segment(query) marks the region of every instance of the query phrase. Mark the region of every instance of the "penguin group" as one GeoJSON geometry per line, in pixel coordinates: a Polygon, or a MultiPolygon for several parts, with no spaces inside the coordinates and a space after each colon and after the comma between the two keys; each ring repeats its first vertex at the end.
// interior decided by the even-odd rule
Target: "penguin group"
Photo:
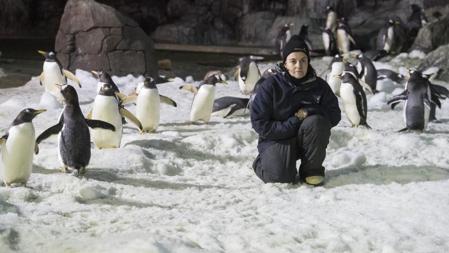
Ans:
{"type": "MultiPolygon", "coordinates": [[[[110,74],[103,70],[91,72],[97,83],[97,92],[90,111],[84,116],[81,110],[77,91],[68,80],[82,89],[81,83],[74,74],[62,67],[54,52],[39,51],[45,58],[42,74],[38,77],[40,84],[44,87],[46,96],[41,98],[41,105],[48,105],[44,100],[50,98],[59,106],[63,107],[57,122],[37,136],[32,121],[38,115],[47,110],[28,108],[20,111],[5,134],[0,139],[0,147],[2,168],[1,173],[4,185],[26,184],[31,174],[34,155],[39,154],[39,145],[52,135],[58,135],[58,154],[62,167],[62,171],[81,175],[85,173],[91,157],[91,140],[97,149],[120,148],[123,135],[123,125],[129,122],[134,125],[138,133],[155,133],[160,123],[161,103],[177,108],[177,103],[172,99],[159,93],[157,85],[171,81],[163,76],[145,76],[143,81],[137,85],[134,93],[126,95],[122,93],[110,74]],[[135,103],[135,114],[126,109],[127,104],[135,103]]],[[[325,25],[322,31],[322,39],[324,47],[324,54],[333,57],[326,80],[332,90],[339,99],[343,110],[351,126],[371,128],[369,124],[367,95],[378,93],[377,80],[388,79],[404,87],[404,91],[388,100],[388,104],[394,109],[401,101],[405,101],[404,112],[405,128],[400,131],[413,130],[424,131],[429,121],[434,120],[436,107],[441,107],[441,100],[449,98],[449,90],[442,86],[432,84],[430,77],[421,70],[411,70],[405,75],[386,69],[376,69],[374,61],[388,54],[395,54],[405,50],[409,43],[408,36],[416,36],[417,32],[427,21],[420,7],[413,4],[413,13],[408,22],[414,24],[408,29],[398,17],[391,17],[377,35],[377,51],[373,54],[352,51],[357,45],[347,20],[336,12],[330,5],[326,9],[325,25]]],[[[178,88],[193,93],[189,119],[193,123],[201,122],[208,123],[213,115],[220,115],[225,118],[247,113],[259,84],[270,76],[282,71],[280,65],[269,67],[262,74],[259,63],[264,58],[253,56],[240,57],[235,73],[236,80],[242,97],[224,96],[216,99],[216,85],[227,84],[227,77],[220,71],[209,71],[198,84],[186,83],[178,88]]],[[[294,24],[284,24],[275,39],[277,50],[281,53],[284,46],[292,36],[291,28],[294,24]]],[[[311,51],[313,46],[308,37],[308,24],[303,24],[298,32],[311,51]]]]}

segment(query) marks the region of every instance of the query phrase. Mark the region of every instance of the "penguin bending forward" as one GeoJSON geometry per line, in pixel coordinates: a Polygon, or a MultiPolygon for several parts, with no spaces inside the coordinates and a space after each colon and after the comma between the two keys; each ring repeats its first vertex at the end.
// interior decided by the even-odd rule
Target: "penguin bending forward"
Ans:
{"type": "MultiPolygon", "coordinates": [[[[111,124],[100,120],[85,119],[79,105],[78,96],[76,91],[71,85],[67,85],[60,90],[64,98],[65,104],[63,111],[60,116],[57,124],[49,128],[39,135],[36,142],[38,144],[52,135],[59,133],[58,138],[59,157],[63,166],[62,170],[65,172],[73,171],[77,175],[83,174],[86,167],[89,163],[91,155],[90,144],[90,135],[88,127],[106,129],[109,131],[115,131],[115,127],[111,124]]],[[[34,153],[38,154],[39,150],[37,148],[34,153]]]]}
{"type": "Polygon", "coordinates": [[[192,103],[190,115],[190,121],[194,122],[198,121],[209,122],[211,116],[215,94],[215,84],[220,83],[226,84],[226,78],[221,71],[209,71],[205,76],[198,88],[190,84],[179,87],[181,89],[187,90],[193,92],[195,95],[192,103]]]}
{"type": "Polygon", "coordinates": [[[21,111],[12,123],[12,124],[7,133],[0,138],[0,149],[1,155],[0,160],[1,176],[3,181],[6,186],[17,184],[21,184],[25,185],[31,174],[32,170],[32,165],[36,143],[35,138],[35,130],[32,121],[34,117],[47,110],[43,109],[39,110],[28,108],[21,111]]]}

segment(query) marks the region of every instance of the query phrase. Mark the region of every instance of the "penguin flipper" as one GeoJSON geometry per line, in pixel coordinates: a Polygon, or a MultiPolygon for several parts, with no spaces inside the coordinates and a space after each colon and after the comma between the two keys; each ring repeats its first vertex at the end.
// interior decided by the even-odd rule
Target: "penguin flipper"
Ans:
{"type": "Polygon", "coordinates": [[[175,101],[168,97],[167,96],[159,95],[160,99],[161,102],[172,106],[175,107],[177,107],[177,103],[175,101]]]}
{"type": "Polygon", "coordinates": [[[195,94],[197,94],[198,90],[198,88],[192,84],[187,84],[180,86],[179,89],[186,90],[191,92],[195,94]]]}
{"type": "Polygon", "coordinates": [[[43,85],[43,81],[45,77],[44,72],[42,72],[39,77],[39,82],[41,86],[43,85]]]}
{"type": "MultiPolygon", "coordinates": [[[[63,126],[63,116],[62,114],[60,121],[55,125],[49,128],[39,135],[36,140],[36,145],[38,145],[38,144],[52,135],[56,134],[60,132],[63,126]]],[[[38,153],[38,149],[34,151],[36,152],[37,151],[38,153]]]]}
{"type": "Polygon", "coordinates": [[[86,119],[92,119],[92,110],[93,109],[89,110],[88,114],[86,115],[86,119]]]}
{"type": "Polygon", "coordinates": [[[230,116],[236,111],[239,109],[241,109],[236,105],[234,103],[234,106],[233,104],[228,112],[223,118],[226,118],[230,116]]]}
{"type": "Polygon", "coordinates": [[[91,128],[100,128],[109,130],[114,131],[115,131],[115,127],[111,124],[107,122],[100,120],[85,119],[87,125],[91,128]]]}
{"type": "Polygon", "coordinates": [[[124,108],[120,108],[119,110],[121,115],[129,120],[135,124],[141,132],[143,131],[143,127],[141,123],[131,112],[124,108]]]}
{"type": "Polygon", "coordinates": [[[72,73],[69,71],[65,69],[62,70],[65,77],[75,82],[76,82],[80,89],[81,87],[80,80],[72,73]]]}
{"type": "Polygon", "coordinates": [[[1,137],[0,138],[0,145],[2,145],[5,141],[6,143],[7,137],[8,139],[8,134],[6,134],[1,137]]]}

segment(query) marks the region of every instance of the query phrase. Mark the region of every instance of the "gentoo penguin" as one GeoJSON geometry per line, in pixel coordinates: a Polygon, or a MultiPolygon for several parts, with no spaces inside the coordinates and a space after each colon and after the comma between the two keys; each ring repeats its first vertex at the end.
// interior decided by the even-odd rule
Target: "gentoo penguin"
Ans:
{"type": "Polygon", "coordinates": [[[342,81],[340,89],[340,97],[343,104],[343,108],[348,119],[351,123],[353,128],[362,125],[370,128],[367,122],[367,101],[365,93],[363,89],[358,80],[358,76],[354,72],[355,67],[351,63],[345,66],[345,70],[342,75],[342,81]]]}
{"type": "Polygon", "coordinates": [[[95,98],[92,111],[91,118],[104,121],[114,125],[116,131],[112,132],[104,129],[96,129],[92,130],[93,141],[98,148],[119,148],[121,142],[123,126],[123,122],[122,117],[125,117],[132,122],[142,131],[142,127],[141,123],[134,115],[124,108],[120,100],[117,96],[117,92],[111,84],[103,82],[99,92],[95,98]]]}
{"type": "Polygon", "coordinates": [[[134,94],[128,96],[121,93],[118,87],[113,80],[109,73],[105,71],[91,71],[92,74],[98,79],[97,88],[97,93],[99,92],[102,86],[102,85],[106,83],[110,85],[117,96],[120,100],[121,104],[125,105],[133,102],[136,100],[137,96],[138,95],[134,94]]]}
{"type": "Polygon", "coordinates": [[[250,111],[252,103],[254,100],[256,94],[255,90],[256,91],[260,84],[264,81],[269,77],[281,72],[282,72],[282,68],[281,63],[278,64],[272,67],[267,68],[262,74],[261,78],[256,82],[255,86],[254,91],[250,96],[247,107],[250,111]]]}
{"type": "Polygon", "coordinates": [[[309,41],[308,32],[308,28],[309,28],[308,24],[303,24],[300,29],[298,36],[302,39],[303,39],[307,46],[310,52],[311,50],[312,52],[312,45],[310,39],[309,41]]]}
{"type": "Polygon", "coordinates": [[[406,84],[405,90],[400,94],[395,96],[390,100],[386,103],[390,104],[392,109],[402,100],[405,100],[404,113],[404,118],[406,127],[400,131],[410,130],[414,130],[423,131],[426,127],[429,119],[430,109],[432,101],[432,97],[431,92],[430,83],[426,77],[419,71],[415,70],[410,70],[410,76],[406,84]]]}
{"type": "Polygon", "coordinates": [[[382,57],[387,54],[396,54],[402,51],[407,36],[405,28],[401,21],[399,17],[389,18],[384,27],[379,32],[377,39],[377,49],[380,50],[379,55],[373,59],[376,60],[382,57]]]}
{"type": "Polygon", "coordinates": [[[190,121],[194,122],[198,121],[202,121],[207,123],[210,119],[212,111],[215,94],[215,85],[218,83],[226,83],[226,78],[221,71],[209,71],[205,76],[203,80],[200,84],[199,88],[195,87],[191,85],[184,85],[179,88],[191,91],[195,94],[192,104],[190,115],[190,121]]]}
{"type": "Polygon", "coordinates": [[[409,36],[413,38],[414,39],[417,35],[420,28],[424,25],[428,23],[428,20],[425,14],[420,6],[416,4],[411,4],[412,14],[408,17],[407,22],[407,27],[409,32],[409,36]]]}
{"type": "Polygon", "coordinates": [[[68,78],[77,83],[78,86],[81,87],[80,82],[70,71],[64,69],[53,51],[47,52],[39,50],[38,52],[46,58],[43,65],[43,72],[39,75],[40,84],[44,86],[46,91],[52,95],[57,99],[59,103],[63,103],[63,98],[60,92],[61,86],[67,84],[67,78],[68,78]]]}
{"type": "Polygon", "coordinates": [[[8,186],[12,184],[25,184],[30,176],[32,171],[32,163],[36,144],[35,139],[35,130],[32,121],[35,116],[45,111],[44,109],[38,110],[28,108],[21,111],[12,123],[12,124],[7,133],[0,138],[1,166],[1,176],[5,185],[8,186]]]}
{"type": "Polygon", "coordinates": [[[143,131],[146,132],[154,132],[157,128],[159,124],[160,118],[160,102],[165,103],[174,107],[177,107],[177,103],[168,97],[160,95],[157,88],[156,84],[168,81],[169,80],[154,79],[150,76],[146,76],[144,82],[138,85],[139,87],[136,91],[138,95],[136,102],[136,116],[138,120],[142,123],[143,131]]]}
{"type": "Polygon", "coordinates": [[[337,27],[337,18],[338,18],[337,14],[331,6],[326,6],[326,19],[325,30],[329,30],[333,33],[335,34],[337,27]]]}
{"type": "Polygon", "coordinates": [[[280,29],[275,39],[275,45],[277,50],[279,50],[279,54],[281,57],[282,59],[282,53],[285,46],[290,39],[292,35],[291,36],[290,26],[293,24],[284,24],[284,26],[280,28],[280,29]]]}
{"type": "MultiPolygon", "coordinates": [[[[80,108],[76,90],[71,85],[67,85],[62,88],[61,92],[64,98],[65,105],[63,111],[60,116],[57,124],[49,128],[39,135],[36,142],[38,144],[52,135],[59,133],[58,138],[59,157],[63,166],[62,170],[65,172],[73,171],[77,175],[83,174],[86,167],[89,163],[91,155],[90,144],[90,135],[88,127],[96,129],[97,128],[108,129],[108,131],[115,131],[115,127],[107,122],[96,120],[85,119],[80,108]]],[[[40,150],[35,149],[36,155],[40,150]]]]}
{"type": "Polygon", "coordinates": [[[398,84],[404,84],[405,86],[406,81],[404,76],[403,75],[389,69],[378,69],[377,72],[377,80],[389,79],[398,84]]]}
{"type": "Polygon", "coordinates": [[[331,70],[327,77],[327,82],[332,90],[336,96],[339,96],[341,84],[341,78],[342,74],[345,69],[345,64],[341,56],[337,54],[338,55],[335,55],[333,60],[331,64],[331,70]]]}
{"type": "Polygon", "coordinates": [[[332,55],[336,54],[337,52],[336,42],[334,34],[330,29],[324,29],[322,33],[322,39],[325,51],[325,54],[329,56],[332,55]]]}
{"type": "Polygon", "coordinates": [[[356,44],[353,38],[349,27],[346,23],[345,21],[339,21],[336,33],[336,37],[337,47],[340,54],[344,56],[347,56],[350,50],[351,44],[351,43],[356,44]]]}
{"type": "Polygon", "coordinates": [[[357,58],[358,59],[357,68],[359,75],[359,79],[370,87],[372,92],[374,93],[376,92],[377,80],[377,71],[372,61],[367,57],[362,54],[359,54],[357,58]]]}
{"type": "Polygon", "coordinates": [[[246,112],[248,112],[248,106],[249,98],[234,97],[230,96],[227,96],[216,99],[213,104],[212,115],[217,116],[221,115],[224,119],[232,115],[242,115],[246,112]]]}
{"type": "Polygon", "coordinates": [[[245,95],[249,95],[253,92],[255,84],[260,78],[261,76],[258,66],[254,59],[250,56],[248,57],[243,57],[239,59],[238,76],[238,82],[241,93],[245,95]]]}

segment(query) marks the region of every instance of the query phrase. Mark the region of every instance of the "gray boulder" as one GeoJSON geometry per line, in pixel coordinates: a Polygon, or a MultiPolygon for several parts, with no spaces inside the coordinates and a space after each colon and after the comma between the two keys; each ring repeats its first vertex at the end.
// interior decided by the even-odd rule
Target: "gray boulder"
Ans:
{"type": "Polygon", "coordinates": [[[442,45],[449,44],[449,16],[446,16],[445,18],[429,24],[425,26],[420,29],[412,47],[413,49],[417,49],[423,51],[427,53],[433,50],[442,45]]]}
{"type": "Polygon", "coordinates": [[[59,59],[64,67],[73,71],[78,68],[88,71],[93,70],[103,70],[115,75],[136,74],[146,74],[155,75],[157,72],[157,65],[152,41],[138,25],[135,21],[123,15],[110,6],[98,3],[93,0],[69,0],[65,7],[64,13],[61,19],[59,29],[56,37],[55,50],[59,59]]]}
{"type": "Polygon", "coordinates": [[[433,66],[441,68],[440,69],[440,71],[437,77],[437,78],[445,81],[449,81],[449,44],[447,44],[437,48],[437,49],[429,53],[422,64],[418,67],[421,69],[425,69],[433,66]]]}

